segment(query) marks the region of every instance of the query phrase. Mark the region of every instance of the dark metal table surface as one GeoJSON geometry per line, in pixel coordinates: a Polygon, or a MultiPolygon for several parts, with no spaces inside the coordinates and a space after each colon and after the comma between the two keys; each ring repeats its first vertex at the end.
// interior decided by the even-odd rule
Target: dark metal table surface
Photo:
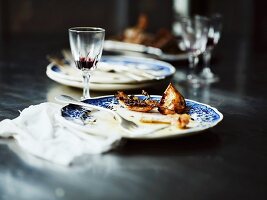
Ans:
{"type": "MultiPolygon", "coordinates": [[[[245,38],[226,37],[225,35],[216,51],[216,55],[213,61],[215,71],[221,78],[220,82],[197,90],[190,90],[179,83],[179,74],[184,68],[185,63],[173,63],[178,71],[172,80],[183,93],[186,98],[194,99],[211,105],[219,109],[224,115],[223,121],[215,127],[198,135],[176,139],[144,141],[128,140],[116,150],[102,155],[88,156],[86,162],[69,167],[57,166],[27,154],[21,150],[12,139],[0,139],[0,199],[6,200],[15,199],[35,200],[50,199],[150,199],[267,199],[267,148],[266,113],[267,107],[266,96],[266,87],[267,59],[266,52],[259,51],[253,46],[253,42],[245,38]]],[[[30,39],[24,38],[20,40],[13,40],[1,46],[0,73],[0,120],[18,117],[19,111],[30,105],[53,100],[56,95],[62,93],[67,93],[77,96],[81,94],[80,90],[60,85],[47,78],[45,72],[47,64],[46,55],[58,52],[66,45],[66,41],[55,40],[54,38],[36,38],[30,39]]],[[[150,93],[161,94],[165,88],[148,88],[150,93]]],[[[94,96],[113,94],[112,92],[102,93],[93,92],[94,96]]]]}

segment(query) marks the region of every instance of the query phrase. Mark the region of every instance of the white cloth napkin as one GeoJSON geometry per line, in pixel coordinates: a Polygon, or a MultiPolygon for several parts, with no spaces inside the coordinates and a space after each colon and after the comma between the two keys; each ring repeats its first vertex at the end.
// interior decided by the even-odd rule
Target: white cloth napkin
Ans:
{"type": "Polygon", "coordinates": [[[43,103],[31,106],[23,110],[18,117],[12,120],[6,119],[0,122],[0,137],[14,137],[19,145],[28,152],[36,156],[61,165],[69,165],[76,158],[86,154],[97,154],[105,152],[113,148],[117,145],[121,138],[120,134],[117,131],[110,128],[108,131],[99,130],[99,135],[96,134],[97,130],[94,134],[84,133],[83,131],[75,129],[63,123],[65,119],[60,114],[61,105],[52,103],[43,103]]]}

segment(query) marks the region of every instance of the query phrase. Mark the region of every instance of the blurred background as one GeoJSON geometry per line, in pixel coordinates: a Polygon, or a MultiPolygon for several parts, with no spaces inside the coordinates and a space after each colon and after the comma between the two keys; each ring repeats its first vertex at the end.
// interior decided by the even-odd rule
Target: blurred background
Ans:
{"type": "Polygon", "coordinates": [[[223,88],[240,92],[244,92],[244,83],[247,91],[259,90],[259,88],[251,88],[247,80],[260,82],[265,79],[264,74],[259,73],[255,77],[254,72],[265,68],[265,60],[267,48],[267,18],[265,1],[243,0],[227,1],[201,0],[67,0],[0,0],[0,58],[3,60],[8,60],[9,65],[12,65],[12,60],[27,62],[33,62],[33,56],[42,61],[37,64],[47,66],[46,54],[57,52],[64,48],[69,48],[68,35],[67,28],[74,26],[99,26],[106,29],[106,38],[120,33],[128,27],[135,25],[140,14],[145,14],[148,18],[148,24],[147,31],[153,33],[162,28],[167,28],[176,35],[180,33],[176,23],[179,16],[194,15],[194,14],[209,15],[215,13],[220,13],[223,17],[223,27],[222,36],[218,45],[215,49],[213,61],[214,66],[213,71],[218,74],[228,74],[227,78],[221,77],[218,87],[223,84],[223,88]],[[29,41],[28,45],[24,44],[29,41]]]}
{"type": "Polygon", "coordinates": [[[180,15],[192,15],[196,14],[209,15],[215,13],[221,13],[224,18],[224,26],[223,30],[224,34],[229,34],[241,37],[249,37],[266,44],[267,20],[267,16],[265,12],[265,1],[241,0],[230,1],[196,0],[103,0],[10,0],[0,0],[0,34],[2,40],[10,40],[20,38],[49,36],[67,39],[67,28],[74,26],[101,26],[107,30],[107,36],[117,34],[126,28],[135,24],[140,13],[146,14],[149,20],[148,31],[153,32],[163,27],[168,29],[175,30],[175,19],[180,15]]]}

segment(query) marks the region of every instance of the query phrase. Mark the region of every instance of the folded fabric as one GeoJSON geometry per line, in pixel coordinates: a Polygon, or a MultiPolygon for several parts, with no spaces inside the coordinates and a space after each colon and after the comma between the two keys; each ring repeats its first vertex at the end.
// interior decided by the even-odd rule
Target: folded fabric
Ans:
{"type": "Polygon", "coordinates": [[[40,104],[31,106],[23,110],[20,114],[20,116],[12,120],[6,119],[0,122],[0,137],[14,137],[19,145],[28,152],[36,156],[61,165],[69,165],[76,158],[86,154],[97,154],[105,152],[113,148],[117,145],[121,138],[119,131],[108,127],[108,123],[105,128],[109,128],[109,131],[97,130],[92,134],[71,127],[63,123],[65,119],[60,114],[61,105],[51,103],[42,103],[40,104]],[[99,131],[99,134],[96,132],[99,131]]]}

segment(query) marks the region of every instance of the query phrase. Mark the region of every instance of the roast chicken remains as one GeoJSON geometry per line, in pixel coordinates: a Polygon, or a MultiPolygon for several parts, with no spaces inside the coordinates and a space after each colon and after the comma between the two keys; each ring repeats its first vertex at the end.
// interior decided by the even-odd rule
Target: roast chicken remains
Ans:
{"type": "Polygon", "coordinates": [[[147,15],[141,14],[139,17],[137,22],[135,26],[129,27],[124,30],[120,35],[114,36],[109,39],[114,40],[115,40],[128,43],[140,44],[157,48],[160,48],[163,52],[171,54],[178,54],[182,52],[182,50],[178,47],[177,43],[177,39],[168,29],[164,28],[159,29],[156,33],[152,34],[147,32],[147,29],[149,25],[149,21],[147,15]]]}
{"type": "Polygon", "coordinates": [[[186,103],[184,98],[178,90],[174,86],[171,82],[164,92],[159,102],[151,99],[148,93],[146,93],[143,89],[142,93],[146,97],[141,99],[137,96],[132,95],[128,95],[122,91],[118,91],[116,95],[115,95],[121,105],[126,108],[132,111],[141,112],[149,112],[153,110],[153,109],[157,109],[161,114],[168,116],[169,121],[162,121],[158,120],[157,122],[143,119],[143,123],[172,123],[174,119],[180,128],[185,128],[190,121],[190,116],[187,114],[185,114],[186,107],[186,103]]]}

